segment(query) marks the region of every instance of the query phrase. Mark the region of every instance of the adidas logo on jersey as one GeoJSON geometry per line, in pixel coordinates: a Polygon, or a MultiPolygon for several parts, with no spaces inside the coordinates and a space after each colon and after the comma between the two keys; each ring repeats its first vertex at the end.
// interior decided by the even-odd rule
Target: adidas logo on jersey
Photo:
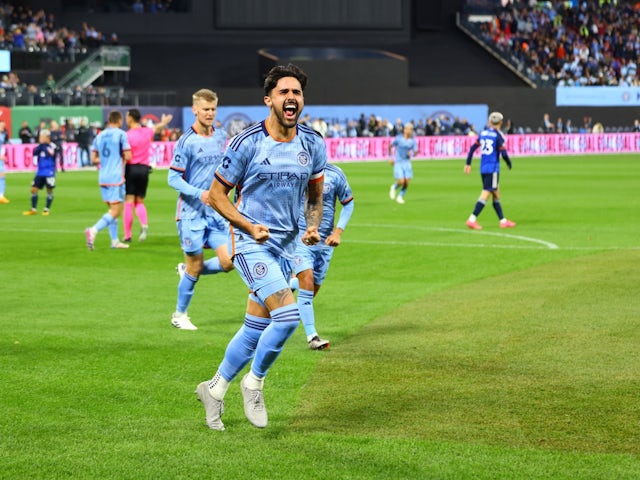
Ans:
{"type": "Polygon", "coordinates": [[[271,165],[271,164],[268,158],[265,158],[261,163],[260,161],[260,165],[271,165]]]}

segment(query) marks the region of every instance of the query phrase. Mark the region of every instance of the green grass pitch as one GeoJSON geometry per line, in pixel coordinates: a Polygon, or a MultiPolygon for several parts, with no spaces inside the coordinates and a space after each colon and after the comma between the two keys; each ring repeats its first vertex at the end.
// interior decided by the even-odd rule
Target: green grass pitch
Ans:
{"type": "Polygon", "coordinates": [[[416,161],[405,206],[387,198],[393,170],[387,163],[342,164],[355,193],[355,211],[315,305],[318,330],[333,343],[330,351],[309,352],[300,326],[267,377],[264,393],[270,422],[265,430],[254,429],[244,418],[238,380],[233,383],[225,400],[225,432],[213,432],[204,425],[204,411],[193,393],[197,384],[213,375],[228,342],[242,321],[247,291],[236,272],[200,278],[189,313],[199,331],[178,331],[168,324],[176,302],[176,265],[182,258],[174,222],[176,193],[166,184],[166,171],[153,172],[147,202],[151,224],[146,243],[133,242],[129,250],[111,250],[106,230],[98,235],[95,252],[86,250],[83,231],[107,210],[100,200],[96,171],[59,173],[51,216],[26,217],[32,173],[7,174],[8,205],[0,205],[0,479],[320,479],[640,479],[640,163],[637,155],[514,158],[514,169],[501,174],[504,213],[518,224],[515,229],[500,229],[490,204],[479,218],[483,231],[470,231],[464,224],[481,190],[476,161],[471,176],[463,175],[463,161],[416,161]]]}

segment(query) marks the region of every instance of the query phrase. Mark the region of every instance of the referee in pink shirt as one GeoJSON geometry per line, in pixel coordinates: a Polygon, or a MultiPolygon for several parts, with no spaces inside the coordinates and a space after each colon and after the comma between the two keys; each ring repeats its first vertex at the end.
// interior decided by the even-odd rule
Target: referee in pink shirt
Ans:
{"type": "Polygon", "coordinates": [[[126,192],[123,217],[124,229],[124,242],[131,242],[134,209],[141,226],[139,241],[146,241],[148,230],[148,216],[144,201],[149,181],[151,144],[156,133],[160,133],[172,120],[172,115],[163,114],[160,121],[152,128],[141,125],[141,112],[137,109],[130,109],[126,115],[126,121],[128,128],[126,132],[131,149],[131,158],[125,166],[125,172],[126,192]]]}

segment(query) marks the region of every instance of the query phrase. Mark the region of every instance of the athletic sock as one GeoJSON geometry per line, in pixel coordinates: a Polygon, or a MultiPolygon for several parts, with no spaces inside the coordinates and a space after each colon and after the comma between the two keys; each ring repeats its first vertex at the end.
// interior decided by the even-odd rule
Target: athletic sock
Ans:
{"type": "Polygon", "coordinates": [[[2,176],[1,178],[0,176],[0,197],[4,196],[6,188],[6,177],[2,176]]]}
{"type": "Polygon", "coordinates": [[[223,360],[220,365],[219,370],[222,376],[230,381],[234,379],[251,360],[255,354],[257,345],[261,335],[271,322],[271,319],[254,316],[246,313],[243,325],[234,336],[227,346],[223,360]]]}
{"type": "Polygon", "coordinates": [[[213,257],[203,263],[203,267],[200,275],[209,275],[224,272],[224,270],[221,265],[218,257],[213,257]]]}
{"type": "Polygon", "coordinates": [[[209,391],[213,398],[219,400],[219,401],[223,400],[226,393],[230,384],[231,383],[221,376],[220,371],[217,371],[213,378],[209,381],[208,385],[209,391]]]}
{"type": "Polygon", "coordinates": [[[299,289],[298,294],[298,299],[297,299],[300,316],[307,337],[316,333],[314,313],[313,302],[313,291],[299,289]]]}
{"type": "Polygon", "coordinates": [[[118,234],[118,227],[119,227],[117,219],[113,219],[109,225],[108,224],[108,229],[109,233],[112,243],[118,242],[119,241],[118,234]]]}
{"type": "Polygon", "coordinates": [[[504,217],[501,205],[499,201],[494,201],[493,203],[493,207],[498,217],[501,221],[505,218],[504,217]]]}
{"type": "Polygon", "coordinates": [[[54,196],[53,198],[53,194],[48,194],[46,198],[46,210],[48,210],[50,209],[54,196]]]}
{"type": "Polygon", "coordinates": [[[92,228],[97,232],[101,231],[102,230],[112,223],[114,219],[112,215],[111,214],[107,212],[100,219],[92,228]]]}
{"type": "Polygon", "coordinates": [[[270,312],[271,318],[271,322],[260,337],[256,348],[255,357],[251,369],[257,378],[261,378],[265,377],[268,370],[278,357],[287,339],[293,334],[299,323],[300,317],[298,307],[296,303],[275,309],[270,312]]]}
{"type": "Polygon", "coordinates": [[[38,195],[37,193],[31,195],[31,204],[32,210],[36,210],[37,208],[38,199],[38,195]]]}
{"type": "Polygon", "coordinates": [[[124,205],[123,218],[124,234],[124,238],[127,239],[131,238],[132,233],[133,215],[134,204],[126,201],[124,205]]]}
{"type": "Polygon", "coordinates": [[[198,277],[194,277],[189,274],[185,272],[178,284],[178,298],[177,302],[176,311],[181,312],[187,312],[188,306],[189,306],[194,293],[195,285],[198,281],[198,277]]]}
{"type": "Polygon", "coordinates": [[[473,212],[473,215],[477,217],[482,211],[485,206],[486,202],[484,200],[480,199],[479,199],[475,205],[473,212]]]}
{"type": "Polygon", "coordinates": [[[143,228],[148,226],[148,218],[147,211],[146,207],[144,203],[137,203],[135,206],[135,211],[140,223],[143,228]]]}

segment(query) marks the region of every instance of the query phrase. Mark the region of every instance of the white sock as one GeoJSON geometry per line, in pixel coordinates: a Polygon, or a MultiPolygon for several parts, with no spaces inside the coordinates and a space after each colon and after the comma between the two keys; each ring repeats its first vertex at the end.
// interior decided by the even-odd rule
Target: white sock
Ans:
{"type": "Polygon", "coordinates": [[[214,398],[218,400],[223,400],[226,393],[230,384],[227,380],[222,377],[218,371],[210,381],[208,386],[209,388],[209,392],[212,396],[214,398]]]}
{"type": "Polygon", "coordinates": [[[262,390],[264,383],[264,377],[260,378],[255,375],[251,370],[245,380],[245,385],[248,389],[253,390],[262,390]]]}

